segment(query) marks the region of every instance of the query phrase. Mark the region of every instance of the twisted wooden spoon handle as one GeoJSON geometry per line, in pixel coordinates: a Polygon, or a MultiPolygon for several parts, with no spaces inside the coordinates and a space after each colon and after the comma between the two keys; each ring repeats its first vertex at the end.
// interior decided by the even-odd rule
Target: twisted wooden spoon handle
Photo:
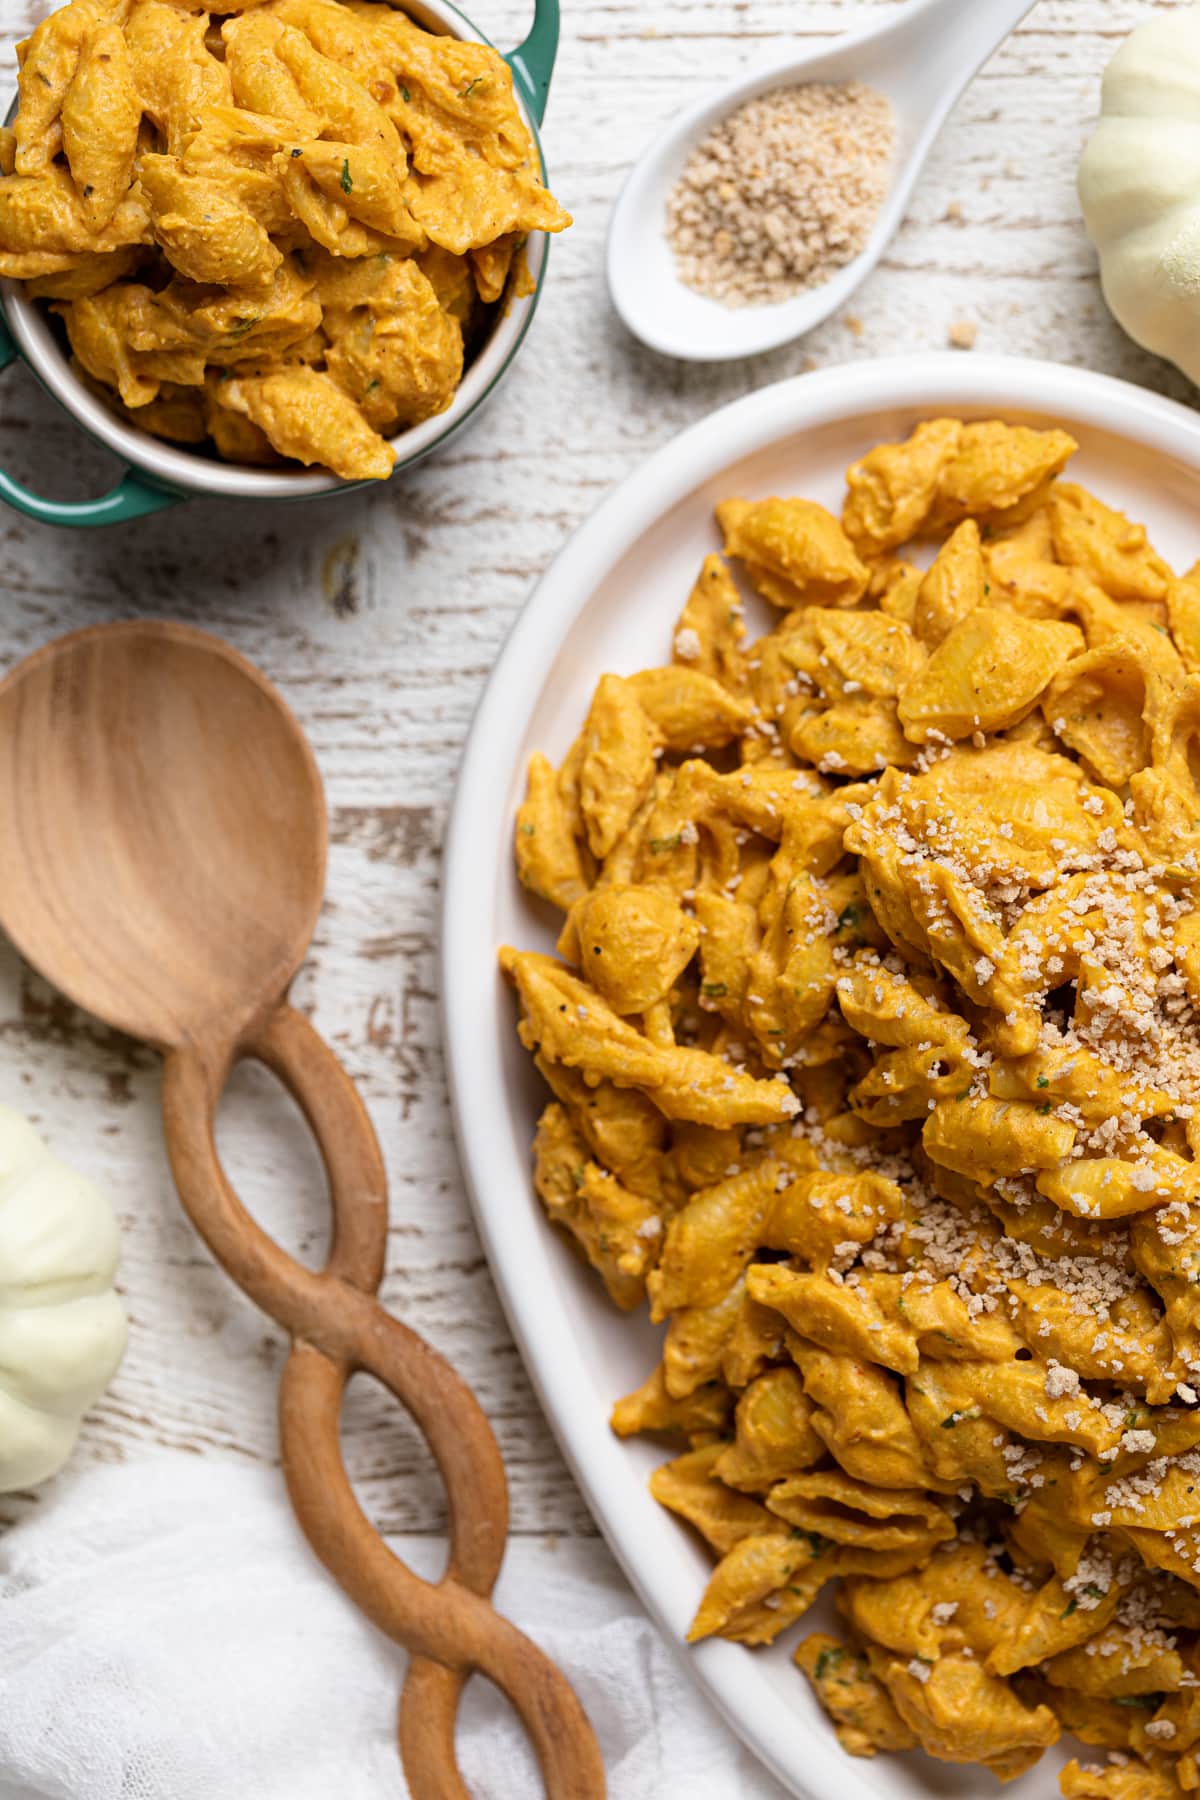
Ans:
{"type": "Polygon", "coordinates": [[[164,1071],[164,1125],[173,1174],[188,1215],[226,1272],[294,1340],[279,1392],[283,1468],[296,1515],[313,1549],[359,1608],[413,1656],[398,1719],[401,1753],[413,1800],[470,1800],[455,1759],[454,1730],[458,1701],[468,1675],[478,1670],[503,1691],[518,1712],[535,1749],[550,1800],[602,1800],[606,1788],[598,1746],[572,1687],[542,1652],[489,1604],[508,1531],[504,1470],[492,1432],[471,1392],[441,1357],[384,1309],[376,1297],[384,1267],[387,1221],[386,1181],[377,1139],[357,1092],[331,1050],[301,1015],[283,1002],[233,1050],[184,1049],[170,1054],[164,1071]],[[214,1139],[215,1114],[232,1061],[246,1054],[273,1069],[299,1103],[320,1146],[329,1183],[334,1223],[329,1257],[322,1272],[308,1271],[280,1248],[245,1211],[221,1168],[214,1139]],[[385,1544],[358,1504],[344,1467],[340,1443],[340,1412],[346,1384],[356,1370],[372,1374],[404,1405],[425,1435],[443,1477],[450,1512],[450,1556],[444,1577],[434,1585],[415,1576],[385,1544]]]}

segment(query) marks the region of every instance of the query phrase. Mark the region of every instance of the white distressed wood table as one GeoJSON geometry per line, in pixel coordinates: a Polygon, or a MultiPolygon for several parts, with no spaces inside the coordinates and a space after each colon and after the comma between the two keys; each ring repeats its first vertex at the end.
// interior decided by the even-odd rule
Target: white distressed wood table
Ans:
{"type": "MultiPolygon", "coordinates": [[[[440,846],[464,733],[499,644],[541,570],[606,489],[682,428],[741,393],[808,368],[946,344],[970,323],[979,349],[1084,363],[1188,400],[1188,384],[1124,339],[1105,311],[1074,195],[1075,164],[1096,105],[1101,68],[1124,34],[1154,9],[1130,0],[1043,0],[970,89],[937,145],[902,232],[849,309],[803,343],[750,362],[708,369],[662,361],[629,340],[606,304],[602,247],[609,208],[628,164],[658,124],[702,87],[803,37],[823,37],[886,11],[896,0],[568,0],[545,141],[553,188],[577,222],[554,246],[542,305],[515,373],[472,431],[436,461],[373,492],[300,508],[235,508],[200,502],[109,532],[73,534],[39,527],[0,507],[0,656],[5,666],[61,631],[130,614],[180,617],[224,635],[273,676],[310,734],[326,780],[333,832],[326,908],[296,995],[358,1080],[381,1136],[392,1184],[391,1249],[384,1298],[471,1380],[499,1435],[511,1482],[513,1531],[572,1540],[595,1532],[522,1372],[474,1232],[455,1155],[439,1044],[435,946],[440,846]]],[[[129,1352],[115,1385],[87,1422],[75,1461],[134,1461],[151,1453],[275,1461],[274,1402],[285,1342],[214,1267],[177,1208],[159,1135],[157,1059],[69,1007],[0,945],[0,1092],[113,1195],[125,1234],[120,1284],[133,1323],[129,1352]]],[[[262,1071],[239,1070],[221,1118],[221,1151],[246,1202],[286,1244],[319,1255],[326,1207],[319,1167],[292,1106],[262,1071]]],[[[392,1403],[362,1382],[351,1389],[344,1440],[356,1489],[385,1531],[439,1534],[444,1508],[436,1472],[392,1403]]],[[[40,490],[64,497],[102,490],[113,470],[21,369],[0,384],[0,463],[40,490]]],[[[50,8],[48,0],[0,0],[0,53],[8,93],[17,41],[50,8]]],[[[503,46],[524,35],[527,9],[511,0],[473,0],[477,23],[503,46]]],[[[17,1521],[39,1503],[37,1494],[0,1500],[0,1521],[17,1521]]]]}

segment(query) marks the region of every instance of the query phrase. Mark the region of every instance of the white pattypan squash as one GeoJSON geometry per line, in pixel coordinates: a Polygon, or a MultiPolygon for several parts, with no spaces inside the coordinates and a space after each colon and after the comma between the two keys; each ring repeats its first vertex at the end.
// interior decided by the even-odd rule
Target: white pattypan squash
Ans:
{"type": "Polygon", "coordinates": [[[108,1204],[92,1183],[57,1160],[23,1118],[0,1106],[0,1493],[26,1487],[47,1478],[66,1462],[77,1437],[83,1412],[102,1394],[120,1362],[128,1335],[125,1315],[112,1287],[118,1256],[118,1228],[108,1204]]]}
{"type": "Polygon", "coordinates": [[[1158,14],[1131,34],[1108,66],[1103,81],[1100,121],[1081,159],[1079,188],[1087,230],[1099,254],[1104,295],[1119,324],[1142,346],[1171,360],[1193,380],[1200,383],[1200,4],[1158,14]]]}

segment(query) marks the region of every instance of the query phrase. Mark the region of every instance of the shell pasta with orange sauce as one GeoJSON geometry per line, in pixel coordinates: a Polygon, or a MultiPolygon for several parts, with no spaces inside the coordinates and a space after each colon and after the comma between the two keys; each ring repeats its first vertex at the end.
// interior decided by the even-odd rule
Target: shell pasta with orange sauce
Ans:
{"type": "Polygon", "coordinates": [[[395,7],[366,0],[224,0],[211,11],[176,0],[69,0],[19,45],[19,102],[12,126],[0,128],[0,275],[21,281],[61,319],[75,365],[114,412],[152,434],[245,464],[319,463],[344,479],[386,480],[397,460],[389,437],[446,411],[503,305],[531,288],[522,250],[529,232],[563,230],[571,221],[542,183],[537,149],[516,104],[510,68],[491,46],[425,30],[395,7]]]}
{"type": "Polygon", "coordinates": [[[729,498],[716,509],[724,547],[705,556],[661,668],[603,677],[562,765],[534,754],[514,837],[521,882],[563,916],[556,957],[505,947],[500,960],[520,1003],[519,1033],[550,1089],[533,1150],[542,1205],[623,1311],[645,1307],[664,1331],[659,1365],[613,1409],[612,1428],[674,1443],[650,1487],[711,1549],[715,1562],[689,1634],[764,1646],[795,1627],[824,1589],[835,1598],[837,1632],[799,1632],[795,1659],[851,1755],[915,1749],[1015,1780],[1064,1736],[1088,1746],[1061,1773],[1066,1800],[1166,1800],[1200,1790],[1200,645],[1200,576],[1177,575],[1124,515],[1062,476],[1076,445],[1064,431],[934,418],[852,466],[841,520],[806,498],[729,498]],[[747,642],[744,589],[777,609],[773,630],[747,642]]]}

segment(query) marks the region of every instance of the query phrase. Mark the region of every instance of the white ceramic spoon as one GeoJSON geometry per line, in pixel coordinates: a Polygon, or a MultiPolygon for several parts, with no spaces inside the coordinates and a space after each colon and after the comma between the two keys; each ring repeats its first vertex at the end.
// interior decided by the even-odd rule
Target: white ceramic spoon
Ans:
{"type": "Polygon", "coordinates": [[[692,361],[723,361],[768,350],[805,334],[837,309],[872,269],[903,216],[913,188],[934,139],[969,80],[1030,9],[1035,0],[912,0],[881,24],[840,38],[831,46],[757,69],[719,88],[680,114],[637,161],[613,209],[607,244],[607,276],[614,307],[628,328],[654,350],[692,361]],[[897,136],[893,184],[863,253],[826,282],[779,304],[728,308],[681,284],[665,235],[666,198],[691,153],[719,119],[753,97],[774,88],[815,81],[837,83],[859,79],[888,96],[894,110],[897,136]]]}

